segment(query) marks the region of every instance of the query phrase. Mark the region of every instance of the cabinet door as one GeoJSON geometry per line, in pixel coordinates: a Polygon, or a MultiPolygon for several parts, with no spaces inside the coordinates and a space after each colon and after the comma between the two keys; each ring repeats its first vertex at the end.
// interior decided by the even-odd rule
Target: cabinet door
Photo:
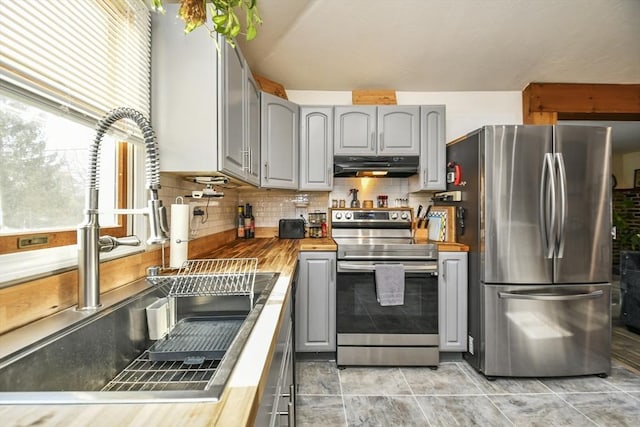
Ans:
{"type": "Polygon", "coordinates": [[[376,107],[368,107],[336,106],[334,113],[335,120],[334,155],[372,155],[376,153],[376,107]]]}
{"type": "Polygon", "coordinates": [[[238,49],[234,49],[227,43],[223,41],[219,43],[223,49],[222,60],[222,88],[220,92],[222,100],[220,155],[221,163],[221,170],[237,178],[244,179],[245,173],[245,111],[245,63],[238,49]]]}
{"type": "Polygon", "coordinates": [[[260,131],[261,133],[260,120],[261,109],[260,100],[260,89],[253,77],[248,67],[245,68],[247,72],[246,89],[246,107],[247,115],[245,157],[246,165],[246,181],[257,186],[260,186],[260,156],[261,140],[260,131]]]}
{"type": "Polygon", "coordinates": [[[333,107],[300,107],[300,175],[299,190],[331,191],[333,183],[333,107]]]}
{"type": "Polygon", "coordinates": [[[298,160],[299,110],[298,105],[273,95],[261,92],[261,126],[262,176],[261,183],[262,187],[271,188],[298,189],[298,160]]]}
{"type": "Polygon", "coordinates": [[[296,337],[296,351],[305,352],[331,352],[336,350],[336,340],[335,317],[336,304],[335,300],[336,292],[335,276],[336,262],[336,252],[302,252],[300,256],[299,287],[296,304],[296,321],[295,325],[296,337]]]}
{"type": "Polygon", "coordinates": [[[439,329],[440,351],[467,351],[467,252],[439,252],[439,275],[438,279],[439,295],[438,311],[439,315],[439,329]]]}
{"type": "Polygon", "coordinates": [[[445,131],[445,105],[437,105],[435,106],[420,106],[420,166],[419,173],[413,176],[409,177],[409,191],[413,192],[423,190],[446,190],[446,154],[445,131]]]}
{"type": "Polygon", "coordinates": [[[378,155],[419,155],[420,147],[420,106],[379,106],[377,112],[378,155]]]}
{"type": "Polygon", "coordinates": [[[151,121],[157,137],[161,161],[160,166],[162,172],[218,171],[218,79],[222,77],[219,72],[219,58],[214,41],[206,31],[195,31],[186,38],[183,31],[184,23],[177,15],[179,4],[168,4],[165,1],[166,15],[152,14],[152,114],[151,121]]]}

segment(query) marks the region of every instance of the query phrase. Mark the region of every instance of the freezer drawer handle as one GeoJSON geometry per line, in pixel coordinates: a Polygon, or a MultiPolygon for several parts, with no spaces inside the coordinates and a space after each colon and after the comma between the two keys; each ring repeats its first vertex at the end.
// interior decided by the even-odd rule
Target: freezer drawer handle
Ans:
{"type": "Polygon", "coordinates": [[[558,294],[554,295],[542,294],[526,294],[503,292],[498,293],[499,298],[506,299],[534,300],[543,301],[567,301],[572,300],[595,299],[600,297],[604,294],[602,290],[598,290],[585,294],[558,294]]]}

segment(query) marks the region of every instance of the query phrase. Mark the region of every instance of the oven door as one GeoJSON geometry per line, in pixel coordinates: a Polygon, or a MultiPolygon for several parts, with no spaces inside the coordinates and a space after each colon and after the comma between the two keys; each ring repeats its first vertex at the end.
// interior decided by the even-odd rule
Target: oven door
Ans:
{"type": "Polygon", "coordinates": [[[336,307],[338,340],[345,344],[356,344],[355,339],[360,344],[379,345],[393,344],[394,340],[402,339],[401,335],[438,335],[438,286],[436,262],[403,262],[405,270],[405,296],[403,305],[395,306],[381,306],[377,300],[375,281],[375,265],[389,263],[382,261],[338,261],[337,266],[337,284],[336,307]],[[384,342],[380,342],[380,338],[385,338],[384,342]]]}

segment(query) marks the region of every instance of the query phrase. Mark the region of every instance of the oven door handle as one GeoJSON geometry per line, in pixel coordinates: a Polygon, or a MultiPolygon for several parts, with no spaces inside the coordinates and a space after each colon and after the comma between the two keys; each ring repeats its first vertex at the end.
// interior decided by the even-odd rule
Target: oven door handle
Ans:
{"type": "MultiPolygon", "coordinates": [[[[338,272],[346,271],[363,272],[372,272],[376,270],[376,264],[360,264],[338,263],[338,272]]],[[[431,264],[427,265],[415,266],[416,265],[408,266],[405,265],[405,273],[412,273],[416,272],[423,273],[430,273],[437,274],[438,268],[438,264],[431,264]]]]}

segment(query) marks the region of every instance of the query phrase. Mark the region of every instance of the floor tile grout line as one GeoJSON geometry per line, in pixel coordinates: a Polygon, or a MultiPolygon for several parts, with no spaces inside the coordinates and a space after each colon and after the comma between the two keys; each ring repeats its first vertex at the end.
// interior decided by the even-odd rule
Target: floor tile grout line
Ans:
{"type": "Polygon", "coordinates": [[[429,419],[429,418],[424,411],[422,407],[418,401],[417,397],[414,391],[406,377],[405,373],[402,368],[400,368],[400,372],[411,393],[411,395],[414,401],[417,405],[419,409],[427,423],[428,427],[432,427],[432,425],[429,419]]]}
{"type": "MultiPolygon", "coordinates": [[[[632,398],[632,399],[640,401],[640,395],[636,396],[633,395],[634,392],[627,391],[625,391],[623,392],[632,398]]],[[[639,392],[635,392],[636,393],[638,393],[639,392]]]]}
{"type": "Polygon", "coordinates": [[[348,427],[349,423],[347,414],[345,401],[344,397],[344,393],[342,385],[342,379],[340,374],[340,370],[341,369],[337,368],[337,372],[339,385],[340,389],[340,394],[342,402],[343,411],[345,423],[345,426],[348,427]]]}
{"type": "Polygon", "coordinates": [[[556,393],[557,397],[562,401],[579,413],[594,424],[595,425],[601,427],[601,425],[597,423],[597,422],[593,420],[587,415],[573,405],[561,396],[560,394],[556,393]]]}
{"type": "MultiPolygon", "coordinates": [[[[486,395],[487,393],[483,388],[480,383],[478,379],[474,378],[467,370],[462,367],[462,363],[460,362],[456,362],[456,365],[461,372],[469,379],[470,379],[473,384],[479,389],[481,393],[486,395]]],[[[471,369],[475,369],[472,366],[471,369]]]]}
{"type": "Polygon", "coordinates": [[[483,396],[493,405],[501,415],[505,417],[505,418],[512,426],[516,427],[516,426],[515,422],[504,413],[488,395],[483,396]]]}
{"type": "Polygon", "coordinates": [[[465,369],[464,370],[459,362],[455,362],[456,367],[466,378],[470,380],[483,395],[487,394],[485,390],[481,387],[480,383],[475,379],[468,373],[467,373],[465,369]]]}

